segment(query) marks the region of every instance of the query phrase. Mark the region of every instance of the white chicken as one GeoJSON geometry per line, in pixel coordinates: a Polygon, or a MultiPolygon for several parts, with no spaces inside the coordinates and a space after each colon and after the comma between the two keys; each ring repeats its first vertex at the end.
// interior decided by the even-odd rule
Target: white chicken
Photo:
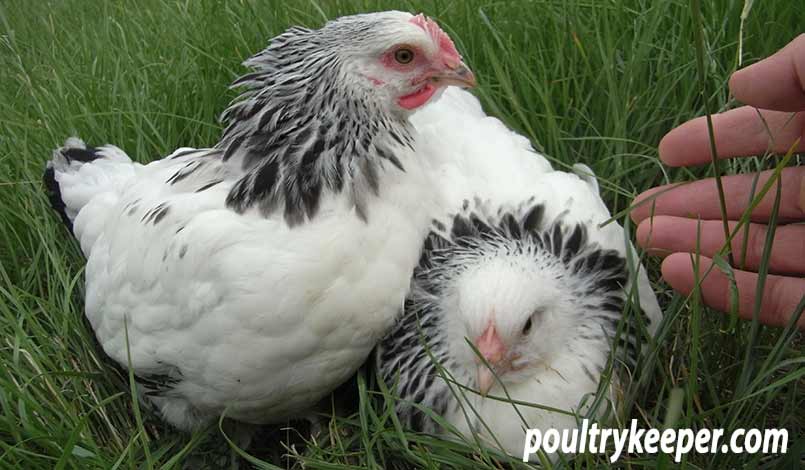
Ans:
{"type": "Polygon", "coordinates": [[[172,426],[192,430],[221,415],[249,423],[275,423],[303,413],[353,373],[392,324],[402,305],[438,196],[433,166],[443,153],[419,150],[418,135],[407,118],[448,85],[473,86],[474,78],[447,35],[430,19],[401,12],[386,12],[339,18],[316,30],[293,28],[272,40],[268,47],[244,63],[254,70],[234,83],[248,90],[223,115],[227,128],[214,148],[178,150],[166,158],[144,165],[134,163],[116,146],[88,147],[75,137],[55,153],[44,174],[53,204],[80,243],[87,260],[85,312],[104,351],[117,362],[134,370],[143,396],[172,426]]]}
{"type": "MultiPolygon", "coordinates": [[[[486,116],[476,98],[463,90],[450,89],[436,102],[411,117],[425,149],[448,149],[439,171],[445,195],[454,205],[435,220],[416,271],[403,315],[378,348],[376,359],[381,377],[400,399],[396,408],[403,426],[431,433],[447,432],[419,407],[429,408],[469,439],[478,434],[488,445],[522,457],[527,428],[569,430],[577,427],[577,415],[586,415],[607,366],[614,344],[619,343],[616,359],[632,365],[646,335],[655,329],[662,312],[643,268],[638,266],[636,291],[644,314],[629,315],[625,330],[618,332],[626,298],[632,291],[626,260],[627,250],[634,250],[617,222],[602,226],[610,217],[589,167],[576,166],[577,174],[553,170],[547,160],[533,151],[527,140],[506,128],[498,119],[486,116]]],[[[617,377],[605,397],[617,404],[617,377]]]]}

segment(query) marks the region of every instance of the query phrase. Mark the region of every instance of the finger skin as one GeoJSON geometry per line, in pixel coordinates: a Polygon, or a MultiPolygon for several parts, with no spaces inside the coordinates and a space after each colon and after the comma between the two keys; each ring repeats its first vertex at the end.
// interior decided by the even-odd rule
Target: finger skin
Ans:
{"type": "MultiPolygon", "coordinates": [[[[759,320],[763,323],[775,326],[784,326],[805,294],[805,279],[770,275],[766,278],[759,320]]],[[[716,266],[707,274],[712,262],[711,258],[699,257],[699,273],[701,281],[701,295],[705,304],[719,311],[728,312],[730,308],[729,280],[716,266]]],[[[686,253],[677,253],[669,256],[662,262],[662,275],[671,287],[685,295],[690,294],[695,286],[693,255],[686,253]]],[[[741,318],[752,319],[756,293],[757,274],[743,271],[734,270],[738,295],[738,313],[741,318]]],[[[805,314],[799,318],[798,327],[805,330],[805,314]]]]}
{"type": "MultiPolygon", "coordinates": [[[[668,215],[680,217],[699,218],[706,220],[721,220],[721,215],[718,194],[715,180],[711,178],[684,184],[669,185],[653,188],[639,195],[632,204],[636,206],[631,212],[632,219],[638,223],[650,216],[653,208],[654,215],[668,215]]],[[[784,221],[805,220],[805,167],[791,167],[784,169],[781,176],[782,182],[782,191],[778,217],[784,221]]],[[[724,188],[727,212],[727,219],[738,220],[746,210],[749,204],[754,174],[743,174],[723,177],[722,181],[724,188]]],[[[776,186],[774,184],[751,214],[752,221],[768,221],[776,195],[776,186]]],[[[770,170],[760,173],[756,187],[755,194],[760,191],[774,171],[770,170]]]]}
{"type": "MultiPolygon", "coordinates": [[[[643,221],[638,227],[636,233],[637,242],[650,253],[662,256],[677,252],[695,253],[698,235],[700,253],[711,258],[724,246],[725,238],[722,221],[705,221],[667,216],[659,216],[652,219],[643,221]]],[[[770,271],[775,273],[801,275],[805,274],[805,225],[778,226],[775,233],[770,261],[770,271]]],[[[756,271],[759,267],[762,257],[768,226],[757,224],[749,224],[744,269],[756,271]]],[[[736,263],[740,263],[745,231],[745,227],[741,227],[731,242],[732,252],[736,263]]],[[[737,222],[729,222],[729,228],[732,233],[735,229],[737,222]]]]}
{"type": "Polygon", "coordinates": [[[773,55],[763,60],[734,73],[730,80],[730,88],[736,99],[746,104],[760,108],[784,111],[796,111],[805,109],[805,34],[801,34],[782,49],[773,55]]]}
{"type": "MultiPolygon", "coordinates": [[[[746,156],[761,155],[768,151],[779,154],[786,154],[799,138],[795,151],[805,151],[805,111],[793,115],[789,112],[758,110],[749,106],[745,106],[712,116],[717,155],[721,159],[746,156]]],[[[711,148],[705,116],[687,122],[672,130],[664,136],[659,145],[659,156],[665,164],[675,167],[705,164],[711,162],[711,148]]]]}

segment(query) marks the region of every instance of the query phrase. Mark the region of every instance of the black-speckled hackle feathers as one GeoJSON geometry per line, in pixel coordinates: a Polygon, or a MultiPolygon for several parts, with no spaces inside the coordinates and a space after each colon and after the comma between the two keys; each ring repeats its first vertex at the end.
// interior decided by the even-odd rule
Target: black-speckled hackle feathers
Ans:
{"type": "MultiPolygon", "coordinates": [[[[458,411],[460,404],[455,398],[456,388],[451,391],[446,379],[450,377],[460,383],[472,385],[474,378],[471,372],[462,367],[451,354],[447,338],[448,316],[455,313],[443,311],[442,303],[463,273],[493,260],[513,256],[531,258],[535,269],[560,280],[562,287],[570,292],[578,311],[587,312],[588,317],[577,325],[575,334],[582,338],[615,340],[624,305],[623,288],[627,281],[628,272],[624,258],[616,250],[606,249],[588,241],[588,226],[567,223],[560,217],[555,220],[544,220],[544,206],[532,200],[513,211],[501,209],[490,215],[482,202],[476,200],[474,204],[465,200],[463,211],[456,215],[446,224],[434,221],[433,229],[426,240],[403,316],[378,347],[379,372],[388,386],[397,385],[393,393],[401,398],[396,407],[403,426],[430,433],[438,432],[438,425],[415,405],[425,406],[440,415],[458,411]]],[[[635,333],[639,329],[634,326],[619,338],[620,360],[632,365],[636,362],[641,340],[635,333]]],[[[601,365],[591,365],[582,368],[593,379],[592,367],[601,374],[601,365]]]]}

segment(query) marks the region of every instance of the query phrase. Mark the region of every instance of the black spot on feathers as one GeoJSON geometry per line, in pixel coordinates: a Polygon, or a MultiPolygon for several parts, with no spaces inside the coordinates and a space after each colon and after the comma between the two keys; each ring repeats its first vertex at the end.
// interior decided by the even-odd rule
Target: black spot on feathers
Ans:
{"type": "Polygon", "coordinates": [[[553,228],[553,232],[551,237],[552,241],[551,245],[554,256],[559,257],[561,254],[563,238],[563,233],[561,224],[555,224],[553,228]]]}
{"type": "Polygon", "coordinates": [[[156,225],[166,216],[169,210],[169,206],[165,206],[156,213],[153,220],[153,224],[156,225]]]}
{"type": "Polygon", "coordinates": [[[199,150],[197,149],[188,149],[176,153],[170,156],[171,160],[186,156],[193,153],[199,152],[199,150]]]}
{"type": "Polygon", "coordinates": [[[152,223],[155,225],[159,223],[168,213],[170,209],[166,202],[162,202],[145,213],[141,219],[141,222],[146,223],[152,223]]]}
{"type": "Polygon", "coordinates": [[[266,195],[272,192],[279,178],[279,163],[276,161],[269,161],[256,170],[254,178],[254,185],[256,196],[266,195]]]}
{"type": "Polygon", "coordinates": [[[382,158],[392,163],[395,167],[404,172],[405,170],[402,164],[399,160],[394,154],[394,153],[385,149],[381,147],[377,147],[376,150],[377,154],[382,158]]]}
{"type": "Polygon", "coordinates": [[[177,384],[181,382],[182,378],[181,370],[173,366],[170,374],[134,374],[135,381],[145,389],[144,395],[155,397],[163,396],[173,390],[177,384]]]}
{"type": "Polygon", "coordinates": [[[63,156],[69,161],[74,161],[84,163],[90,162],[100,158],[97,152],[97,149],[92,147],[82,148],[77,148],[72,147],[68,148],[62,148],[60,151],[63,156]]]}
{"type": "Polygon", "coordinates": [[[222,182],[224,180],[218,179],[217,179],[203,185],[194,191],[197,193],[199,193],[211,188],[218,184],[222,182]]]}
{"type": "Polygon", "coordinates": [[[304,207],[308,220],[312,219],[314,217],[318,210],[322,189],[322,185],[316,176],[311,176],[312,181],[307,182],[305,186],[305,190],[302,191],[301,196],[304,207]]]}
{"type": "Polygon", "coordinates": [[[606,270],[618,270],[622,269],[625,262],[623,258],[620,255],[613,251],[610,251],[602,258],[601,269],[606,270]]]}
{"type": "Polygon", "coordinates": [[[539,229],[541,224],[544,213],[544,206],[541,204],[537,204],[530,209],[526,214],[523,219],[522,225],[525,232],[533,232],[539,229]]]}
{"type": "Polygon", "coordinates": [[[512,214],[506,213],[501,220],[501,225],[508,234],[513,238],[522,238],[522,232],[520,228],[520,225],[512,214]]]}
{"type": "Polygon", "coordinates": [[[563,261],[566,263],[578,253],[584,240],[584,228],[580,225],[576,225],[567,239],[564,248],[564,252],[563,261]]]}
{"type": "Polygon", "coordinates": [[[470,215],[470,221],[477,232],[482,235],[492,235],[495,231],[486,221],[474,213],[470,215]]]}
{"type": "Polygon", "coordinates": [[[192,174],[200,167],[203,165],[203,160],[192,160],[183,167],[174,173],[165,183],[172,185],[178,183],[192,174]]]}
{"type": "Polygon", "coordinates": [[[472,224],[466,218],[460,214],[459,214],[454,217],[453,222],[451,233],[454,240],[464,237],[472,237],[476,235],[475,231],[472,224]]]}
{"type": "Polygon", "coordinates": [[[246,140],[247,136],[245,135],[239,135],[232,140],[227,147],[222,158],[224,162],[228,160],[241,148],[242,143],[246,140]]]}

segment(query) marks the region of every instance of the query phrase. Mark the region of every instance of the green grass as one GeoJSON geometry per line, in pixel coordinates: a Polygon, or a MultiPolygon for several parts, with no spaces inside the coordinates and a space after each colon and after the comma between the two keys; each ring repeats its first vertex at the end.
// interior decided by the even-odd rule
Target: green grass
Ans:
{"type": "MultiPolygon", "coordinates": [[[[319,25],[326,19],[355,12],[395,8],[431,14],[452,36],[479,78],[477,93],[488,111],[526,135],[560,167],[583,161],[596,171],[612,212],[622,214],[635,194],[657,184],[712,175],[713,167],[673,170],[662,167],[655,148],[662,135],[675,125],[700,114],[732,107],[725,84],[733,69],[774,52],[802,30],[803,9],[792,0],[757,1],[741,30],[742,0],[703,2],[700,28],[687,1],[612,0],[387,2],[356,0],[282,2],[270,0],[208,1],[55,1],[5,0],[0,6],[0,308],[0,465],[4,468],[179,468],[187,454],[203,455],[220,438],[217,427],[190,437],[160,426],[147,415],[136,419],[127,377],[105,363],[83,318],[83,263],[76,245],[50,210],[39,181],[45,159],[68,135],[78,135],[92,142],[113,142],[144,163],[179,146],[209,146],[221,132],[216,117],[234,95],[226,85],[243,70],[238,64],[290,24],[319,25]]],[[[689,455],[685,463],[692,468],[794,468],[805,451],[805,384],[801,333],[738,322],[704,308],[696,298],[677,297],[659,279],[656,260],[647,261],[666,314],[657,341],[636,373],[619,419],[638,418],[644,425],[728,428],[787,427],[793,442],[787,456],[689,455]]],[[[263,432],[251,459],[256,465],[316,469],[379,468],[504,468],[523,465],[474,446],[403,432],[393,421],[387,401],[373,399],[373,377],[367,371],[357,378],[358,411],[328,420],[328,430],[313,441],[302,429],[263,432]],[[286,449],[281,442],[294,442],[296,451],[286,449]]],[[[666,456],[627,456],[617,464],[627,468],[671,468],[676,465],[666,456]]],[[[773,158],[758,158],[720,164],[723,172],[751,171],[776,165],[773,158]]],[[[568,464],[574,468],[607,467],[606,456],[583,455],[568,464]]]]}

